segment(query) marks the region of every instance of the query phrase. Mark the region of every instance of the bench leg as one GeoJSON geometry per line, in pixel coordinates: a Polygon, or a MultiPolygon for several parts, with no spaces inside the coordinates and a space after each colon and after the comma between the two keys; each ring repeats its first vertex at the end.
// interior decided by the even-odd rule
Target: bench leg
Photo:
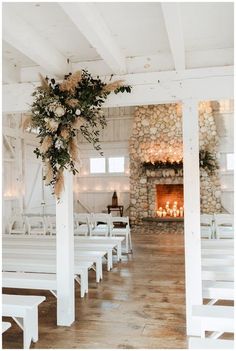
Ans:
{"type": "Polygon", "coordinates": [[[129,252],[129,240],[128,235],[126,235],[125,240],[126,250],[126,254],[130,253],[129,252]]]}
{"type": "Polygon", "coordinates": [[[23,335],[23,345],[24,349],[29,349],[31,344],[32,339],[36,340],[37,341],[38,340],[37,333],[38,335],[37,329],[38,331],[38,320],[35,316],[34,310],[28,309],[25,314],[23,322],[24,326],[23,335]],[[34,325],[36,322],[36,326],[34,325]]]}
{"type": "Polygon", "coordinates": [[[32,338],[33,342],[37,342],[38,340],[38,307],[35,307],[31,312],[31,320],[32,326],[31,324],[32,332],[32,338]]]}
{"type": "Polygon", "coordinates": [[[129,240],[131,253],[133,250],[132,249],[132,245],[131,234],[129,232],[129,240]]]}
{"type": "Polygon", "coordinates": [[[83,298],[86,292],[86,275],[87,269],[86,271],[85,269],[81,271],[80,278],[80,286],[81,298],[83,298]]]}
{"type": "Polygon", "coordinates": [[[84,280],[85,288],[85,292],[88,293],[88,269],[85,269],[84,272],[84,280]]]}
{"type": "Polygon", "coordinates": [[[121,247],[121,242],[119,242],[117,246],[117,257],[118,261],[121,261],[122,254],[121,247]]]}
{"type": "Polygon", "coordinates": [[[113,267],[112,252],[112,250],[108,250],[107,257],[107,270],[110,271],[113,267]]]}

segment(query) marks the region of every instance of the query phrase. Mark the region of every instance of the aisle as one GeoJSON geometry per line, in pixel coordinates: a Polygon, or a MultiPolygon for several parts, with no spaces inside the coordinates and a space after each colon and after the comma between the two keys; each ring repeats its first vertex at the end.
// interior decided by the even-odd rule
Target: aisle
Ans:
{"type": "MultiPolygon", "coordinates": [[[[89,297],[80,300],[79,288],[76,292],[76,322],[70,327],[56,327],[56,299],[46,292],[47,302],[40,307],[39,322],[39,341],[34,348],[186,348],[185,324],[184,267],[183,239],[182,226],[178,231],[174,230],[164,233],[155,224],[146,224],[141,227],[137,227],[132,230],[134,249],[134,254],[125,259],[122,263],[116,264],[112,272],[104,272],[103,282],[97,286],[93,283],[94,279],[90,279],[89,297]]],[[[21,348],[22,333],[14,323],[14,327],[4,334],[3,348],[21,348]]]]}

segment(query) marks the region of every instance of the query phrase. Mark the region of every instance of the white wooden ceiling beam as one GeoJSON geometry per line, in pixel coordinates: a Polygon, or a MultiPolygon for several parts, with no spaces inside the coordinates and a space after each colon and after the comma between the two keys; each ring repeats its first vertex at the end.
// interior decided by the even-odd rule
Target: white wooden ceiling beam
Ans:
{"type": "Polygon", "coordinates": [[[67,2],[59,3],[59,4],[71,20],[90,43],[97,51],[101,57],[113,71],[113,73],[120,74],[126,73],[126,66],[125,59],[111,34],[110,30],[103,19],[96,7],[96,4],[90,3],[85,3],[77,2],[71,3],[67,2]]]}
{"type": "MultiPolygon", "coordinates": [[[[231,48],[220,49],[197,51],[192,51],[186,52],[186,67],[187,65],[186,76],[191,72],[196,72],[196,74],[202,74],[204,75],[213,70],[221,70],[223,66],[228,66],[233,65],[234,59],[234,50],[231,48]]],[[[161,75],[169,71],[174,70],[174,67],[171,53],[160,53],[155,55],[142,56],[138,57],[126,58],[127,74],[132,74],[135,78],[137,73],[142,73],[146,76],[147,72],[152,72],[154,78],[161,73],[161,75]]],[[[100,60],[71,63],[71,72],[74,72],[78,70],[87,69],[92,75],[108,76],[113,72],[107,65],[104,60],[100,60]]],[[[48,74],[48,72],[44,71],[42,67],[38,66],[26,67],[21,68],[20,73],[21,73],[20,82],[38,82],[38,73],[40,72],[44,75],[48,74]]],[[[183,76],[185,71],[177,71],[175,72],[178,76],[183,76]]],[[[226,67],[222,69],[228,69],[226,67]]]]}
{"type": "Polygon", "coordinates": [[[172,54],[174,62],[175,68],[177,70],[185,70],[185,50],[183,32],[180,8],[178,3],[174,3],[162,2],[161,5],[165,24],[169,40],[170,47],[172,54]]]}
{"type": "Polygon", "coordinates": [[[3,27],[2,34],[5,41],[21,52],[29,58],[48,72],[58,77],[63,77],[65,73],[67,73],[69,68],[66,58],[54,48],[52,46],[49,41],[48,41],[37,33],[32,26],[31,26],[23,20],[11,9],[5,7],[3,18],[3,27]]]}
{"type": "MultiPolygon", "coordinates": [[[[133,87],[131,94],[111,94],[103,107],[126,106],[130,106],[154,104],[177,102],[186,99],[210,100],[225,99],[230,99],[234,97],[233,93],[234,79],[234,72],[233,67],[222,67],[220,68],[187,70],[183,72],[160,72],[132,74],[120,76],[114,76],[114,79],[122,79],[133,87]]],[[[22,83],[20,84],[11,84],[3,85],[3,112],[23,112],[29,110],[29,106],[32,102],[32,98],[31,94],[38,83],[22,83]]]]}

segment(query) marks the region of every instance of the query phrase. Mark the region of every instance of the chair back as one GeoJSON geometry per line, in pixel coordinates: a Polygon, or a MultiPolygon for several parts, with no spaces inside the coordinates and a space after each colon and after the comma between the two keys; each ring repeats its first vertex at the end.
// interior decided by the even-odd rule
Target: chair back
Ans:
{"type": "Polygon", "coordinates": [[[221,213],[223,214],[215,214],[214,216],[215,224],[215,228],[216,236],[218,239],[223,238],[232,238],[234,237],[233,228],[233,215],[231,214],[225,214],[221,213]]]}
{"type": "Polygon", "coordinates": [[[11,217],[9,221],[8,228],[9,234],[25,234],[26,232],[26,225],[24,217],[21,215],[15,215],[11,217]]]}

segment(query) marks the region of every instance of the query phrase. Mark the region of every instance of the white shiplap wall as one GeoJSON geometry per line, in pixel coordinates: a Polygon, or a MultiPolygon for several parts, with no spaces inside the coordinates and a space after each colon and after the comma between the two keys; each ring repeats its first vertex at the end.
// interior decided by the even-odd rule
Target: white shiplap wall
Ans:
{"type": "Polygon", "coordinates": [[[214,105],[214,114],[217,130],[219,137],[219,146],[218,151],[219,151],[221,187],[222,194],[221,199],[222,205],[226,211],[230,213],[234,212],[234,172],[227,170],[226,155],[234,152],[234,104],[232,100],[224,100],[219,102],[219,103],[214,105]]]}
{"type": "Polygon", "coordinates": [[[112,195],[115,189],[117,191],[119,204],[124,205],[124,209],[128,214],[129,200],[129,157],[128,142],[131,132],[133,117],[133,108],[129,107],[122,107],[118,108],[112,108],[104,109],[107,119],[107,126],[101,134],[101,144],[104,157],[112,157],[125,156],[125,174],[115,174],[91,175],[89,171],[90,159],[92,157],[99,157],[99,153],[92,148],[88,143],[84,142],[81,137],[79,146],[81,162],[80,174],[75,178],[74,189],[75,208],[79,213],[80,211],[101,212],[107,210],[107,205],[111,204],[112,195]]]}

